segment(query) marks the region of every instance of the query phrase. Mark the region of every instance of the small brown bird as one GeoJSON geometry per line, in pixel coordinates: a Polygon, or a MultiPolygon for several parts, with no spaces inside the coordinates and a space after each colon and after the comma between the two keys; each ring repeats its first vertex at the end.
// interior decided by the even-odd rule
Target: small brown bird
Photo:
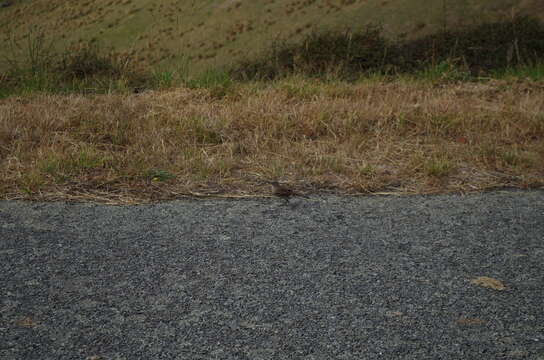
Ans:
{"type": "Polygon", "coordinates": [[[297,193],[291,189],[283,185],[282,185],[277,181],[270,181],[268,182],[271,186],[272,184],[273,189],[272,193],[273,195],[283,199],[287,202],[289,202],[289,199],[293,196],[298,196],[307,197],[305,196],[297,193]]]}

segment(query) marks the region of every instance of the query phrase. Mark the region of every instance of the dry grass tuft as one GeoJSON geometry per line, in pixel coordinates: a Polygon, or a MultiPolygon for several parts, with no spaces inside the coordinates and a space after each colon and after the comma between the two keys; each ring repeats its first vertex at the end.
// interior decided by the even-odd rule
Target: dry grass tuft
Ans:
{"type": "Polygon", "coordinates": [[[352,85],[344,83],[328,84],[299,78],[282,80],[269,84],[258,83],[234,86],[225,97],[214,96],[213,89],[178,89],[166,92],[148,92],[140,94],[49,96],[26,98],[11,98],[0,101],[0,167],[3,177],[0,189],[3,198],[56,199],[88,200],[118,203],[130,203],[188,196],[256,196],[267,192],[262,180],[282,179],[301,192],[331,190],[352,193],[423,193],[481,190],[498,187],[540,187],[544,185],[544,89],[540,83],[509,83],[496,81],[485,83],[464,83],[440,86],[424,83],[402,81],[363,83],[352,85]]]}

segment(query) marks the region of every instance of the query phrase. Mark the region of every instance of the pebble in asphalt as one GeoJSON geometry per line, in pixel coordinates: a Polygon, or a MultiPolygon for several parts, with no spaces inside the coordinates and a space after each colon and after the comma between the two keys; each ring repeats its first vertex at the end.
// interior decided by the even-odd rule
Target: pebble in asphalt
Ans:
{"type": "Polygon", "coordinates": [[[544,359],[544,191],[504,191],[479,194],[399,197],[352,197],[318,196],[294,199],[288,204],[276,199],[178,201],[125,207],[90,204],[0,202],[0,359],[451,359],[544,359]],[[505,289],[483,287],[470,281],[484,275],[501,282],[505,289]]]}

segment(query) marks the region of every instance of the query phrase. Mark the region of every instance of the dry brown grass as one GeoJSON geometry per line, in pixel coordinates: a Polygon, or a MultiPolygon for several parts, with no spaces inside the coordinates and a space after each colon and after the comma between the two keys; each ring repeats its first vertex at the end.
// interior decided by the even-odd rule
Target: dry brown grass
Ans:
{"type": "Polygon", "coordinates": [[[251,196],[269,194],[263,180],[278,179],[288,182],[299,192],[336,191],[347,193],[423,193],[482,190],[499,187],[542,187],[544,183],[544,86],[540,83],[512,83],[500,82],[435,85],[429,83],[404,81],[364,83],[353,85],[342,83],[326,84],[315,81],[294,78],[273,83],[237,85],[219,97],[214,89],[180,89],[131,95],[69,96],[40,96],[29,98],[11,98],[0,101],[0,167],[2,174],[0,193],[3,198],[68,199],[126,203],[199,195],[230,196],[251,196]]]}

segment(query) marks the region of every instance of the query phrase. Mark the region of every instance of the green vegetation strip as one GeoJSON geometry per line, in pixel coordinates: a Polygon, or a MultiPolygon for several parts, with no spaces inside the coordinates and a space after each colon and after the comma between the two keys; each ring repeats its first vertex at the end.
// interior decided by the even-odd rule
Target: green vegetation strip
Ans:
{"type": "Polygon", "coordinates": [[[166,89],[174,87],[212,88],[219,93],[226,93],[226,88],[236,81],[255,81],[279,79],[296,75],[328,81],[355,81],[371,78],[394,78],[408,75],[433,81],[466,81],[517,75],[534,80],[542,80],[544,72],[544,24],[536,18],[516,17],[506,21],[480,24],[455,30],[445,30],[413,40],[390,40],[383,35],[380,27],[369,25],[357,31],[323,31],[310,33],[298,42],[276,41],[267,52],[227,67],[216,67],[197,72],[191,70],[191,63],[188,58],[183,58],[167,67],[143,62],[137,55],[126,53],[117,53],[100,45],[96,41],[80,42],[64,51],[58,52],[54,43],[47,40],[45,33],[33,27],[23,38],[13,36],[9,48],[0,59],[0,98],[16,95],[25,95],[39,92],[60,94],[75,93],[92,94],[140,92],[151,89],[166,89]]]}

